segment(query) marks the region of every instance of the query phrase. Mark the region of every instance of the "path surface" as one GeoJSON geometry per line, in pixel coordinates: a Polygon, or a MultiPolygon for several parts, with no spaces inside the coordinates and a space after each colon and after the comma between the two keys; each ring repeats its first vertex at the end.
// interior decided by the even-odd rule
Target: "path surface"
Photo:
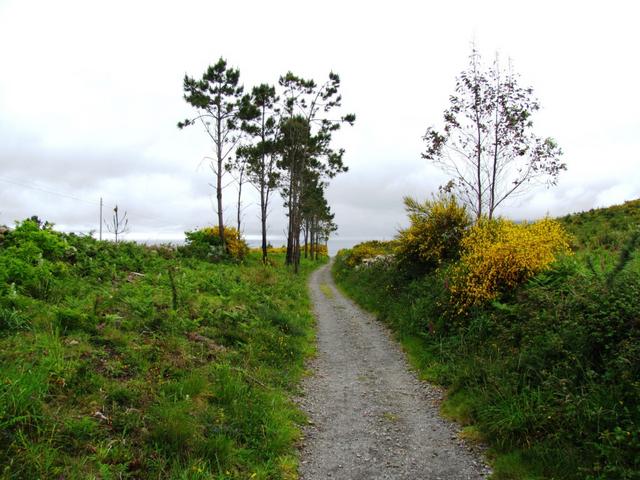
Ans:
{"type": "Polygon", "coordinates": [[[440,390],[419,380],[409,368],[403,353],[386,328],[335,289],[328,265],[316,271],[311,277],[310,288],[318,323],[318,355],[312,366],[314,374],[305,381],[301,406],[309,415],[311,424],[305,429],[305,439],[302,448],[301,475],[304,480],[440,479],[447,480],[487,478],[489,471],[477,454],[468,449],[458,438],[456,427],[438,416],[438,407],[442,394],[440,390]]]}

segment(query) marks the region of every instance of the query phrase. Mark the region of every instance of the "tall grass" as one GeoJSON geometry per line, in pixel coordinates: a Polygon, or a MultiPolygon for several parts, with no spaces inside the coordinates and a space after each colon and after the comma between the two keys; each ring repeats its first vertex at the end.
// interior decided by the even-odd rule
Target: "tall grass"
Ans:
{"type": "Polygon", "coordinates": [[[243,263],[212,263],[182,256],[167,247],[150,248],[128,243],[112,244],[27,226],[7,235],[0,246],[0,338],[0,478],[14,479],[55,478],[130,478],[241,479],[293,478],[297,465],[295,445],[303,417],[290,399],[302,374],[304,358],[312,352],[313,321],[304,278],[317,265],[303,262],[302,275],[296,276],[282,266],[282,255],[274,255],[274,265],[263,266],[258,255],[250,254],[243,263]]]}

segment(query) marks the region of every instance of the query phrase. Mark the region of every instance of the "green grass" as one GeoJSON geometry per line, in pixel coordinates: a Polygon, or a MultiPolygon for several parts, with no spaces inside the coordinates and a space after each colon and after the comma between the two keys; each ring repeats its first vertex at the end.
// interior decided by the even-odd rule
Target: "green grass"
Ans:
{"type": "Polygon", "coordinates": [[[623,244],[629,232],[640,227],[640,199],[628,201],[623,204],[599,209],[592,209],[588,211],[565,216],[559,219],[564,225],[575,237],[578,248],[593,250],[599,249],[618,250],[623,244]]]}
{"type": "Polygon", "coordinates": [[[291,399],[304,372],[304,359],[313,352],[314,325],[305,280],[316,264],[304,261],[299,277],[284,268],[282,255],[273,255],[273,265],[262,266],[258,254],[249,256],[243,263],[211,263],[178,255],[165,247],[149,248],[129,243],[113,244],[36,229],[20,229],[0,242],[0,478],[23,479],[157,478],[162,479],[285,479],[296,478],[297,462],[295,446],[304,417],[291,399]]]}
{"type": "Polygon", "coordinates": [[[420,276],[393,262],[354,270],[343,261],[349,252],[339,253],[333,272],[339,287],[366,309],[374,312],[394,330],[422,378],[445,386],[448,394],[441,408],[444,415],[461,423],[474,441],[481,439],[491,445],[488,454],[494,469],[494,479],[640,479],[640,240],[637,234],[640,200],[620,206],[561,219],[575,237],[575,255],[559,259],[552,268],[516,290],[507,293],[493,303],[460,316],[449,305],[446,268],[420,276]],[[604,228],[615,241],[605,245],[601,238],[593,237],[604,228]]]}

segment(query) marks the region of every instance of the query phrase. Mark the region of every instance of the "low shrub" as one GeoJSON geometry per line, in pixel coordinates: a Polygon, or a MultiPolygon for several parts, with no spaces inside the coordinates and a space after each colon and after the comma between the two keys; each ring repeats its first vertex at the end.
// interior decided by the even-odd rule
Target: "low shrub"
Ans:
{"type": "Polygon", "coordinates": [[[43,259],[42,253],[34,243],[27,241],[24,245],[12,246],[0,251],[0,293],[13,289],[37,298],[45,299],[50,296],[56,279],[64,275],[67,269],[65,264],[59,261],[51,262],[43,259]]]}
{"type": "Polygon", "coordinates": [[[31,252],[35,253],[42,258],[49,260],[60,260],[64,258],[66,252],[70,247],[61,233],[53,231],[53,225],[47,222],[43,224],[38,220],[32,218],[17,223],[15,229],[8,231],[3,242],[4,247],[18,246],[26,250],[27,246],[31,246],[31,252]]]}
{"type": "Polygon", "coordinates": [[[405,197],[404,202],[410,221],[410,226],[406,229],[400,231],[398,235],[396,254],[400,262],[423,271],[431,271],[445,262],[457,259],[460,252],[460,243],[466,230],[471,223],[471,219],[464,205],[460,204],[454,196],[442,195],[420,203],[410,197],[405,197]]]}
{"type": "Polygon", "coordinates": [[[328,256],[328,250],[327,245],[322,244],[318,244],[313,246],[313,248],[309,247],[309,253],[310,255],[315,253],[319,256],[328,256]]]}
{"type": "Polygon", "coordinates": [[[559,223],[550,219],[544,219],[539,222],[519,224],[503,219],[482,219],[467,231],[461,241],[462,255],[459,263],[452,270],[452,279],[451,290],[455,303],[462,309],[488,302],[497,298],[500,293],[511,290],[549,267],[559,255],[570,253],[568,235],[559,223]]]}
{"type": "Polygon", "coordinates": [[[225,248],[223,248],[218,226],[208,227],[189,232],[185,232],[186,240],[186,245],[178,249],[183,255],[211,261],[218,261],[227,256],[236,261],[242,261],[249,252],[249,248],[246,242],[241,236],[237,229],[228,226],[224,228],[224,232],[225,248]]]}
{"type": "Polygon", "coordinates": [[[382,255],[386,255],[392,252],[394,243],[374,240],[361,243],[355,246],[351,249],[345,251],[345,261],[348,266],[353,267],[361,264],[366,259],[370,259],[382,255]]]}

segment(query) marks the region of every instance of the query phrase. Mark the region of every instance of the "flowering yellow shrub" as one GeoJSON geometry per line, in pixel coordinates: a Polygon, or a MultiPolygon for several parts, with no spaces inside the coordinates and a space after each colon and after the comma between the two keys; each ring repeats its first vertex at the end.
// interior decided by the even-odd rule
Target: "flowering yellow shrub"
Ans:
{"type": "MultiPolygon", "coordinates": [[[[222,244],[219,233],[219,227],[213,226],[190,232],[186,232],[186,250],[197,256],[205,258],[218,255],[215,251],[216,248],[221,249],[222,244]]],[[[248,246],[235,227],[224,226],[224,236],[226,247],[226,252],[232,258],[238,260],[242,260],[249,251],[248,246]]]]}
{"type": "Polygon", "coordinates": [[[408,196],[403,200],[410,220],[410,226],[398,233],[396,254],[401,261],[428,269],[436,269],[443,261],[456,259],[459,254],[460,242],[466,229],[470,226],[471,220],[464,206],[460,204],[454,196],[442,195],[421,203],[408,196]]]}
{"type": "Polygon", "coordinates": [[[496,298],[498,294],[513,288],[549,267],[558,254],[566,254],[570,252],[568,235],[560,224],[555,220],[545,219],[532,223],[518,224],[503,219],[493,220],[482,219],[467,231],[461,242],[462,252],[461,261],[452,269],[452,283],[450,287],[454,300],[462,310],[470,306],[481,304],[496,298]]]}
{"type": "MultiPolygon", "coordinates": [[[[286,253],[286,246],[274,247],[270,245],[268,245],[267,249],[267,253],[278,254],[282,254],[286,253]]],[[[251,247],[250,250],[253,253],[262,253],[262,248],[263,247],[260,246],[256,247],[251,247]]]]}
{"type": "Polygon", "coordinates": [[[317,251],[319,257],[322,256],[327,256],[328,254],[328,250],[326,245],[322,244],[316,244],[313,249],[309,247],[309,254],[313,253],[317,251]]]}
{"type": "MultiPolygon", "coordinates": [[[[240,260],[244,258],[248,252],[248,245],[236,228],[225,226],[224,229],[224,234],[227,251],[232,258],[240,260]]],[[[210,227],[204,230],[210,230],[212,235],[219,237],[219,231],[218,227],[210,227]]]]}
{"type": "Polygon", "coordinates": [[[348,250],[348,255],[345,260],[345,263],[350,267],[354,267],[362,263],[363,260],[376,257],[380,255],[386,255],[392,250],[393,244],[392,242],[375,241],[368,241],[355,245],[352,249],[348,250]]]}

